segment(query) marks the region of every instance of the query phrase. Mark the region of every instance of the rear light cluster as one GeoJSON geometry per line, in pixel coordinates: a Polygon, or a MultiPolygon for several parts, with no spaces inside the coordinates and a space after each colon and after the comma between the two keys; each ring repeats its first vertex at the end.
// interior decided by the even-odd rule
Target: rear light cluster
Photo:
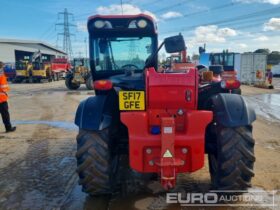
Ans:
{"type": "Polygon", "coordinates": [[[112,89],[113,85],[113,83],[109,80],[98,80],[96,81],[95,81],[93,85],[95,90],[108,90],[112,89]]]}
{"type": "Polygon", "coordinates": [[[240,88],[240,81],[236,80],[224,80],[222,81],[221,82],[221,86],[223,89],[227,89],[231,90],[232,89],[236,89],[240,88]]]}

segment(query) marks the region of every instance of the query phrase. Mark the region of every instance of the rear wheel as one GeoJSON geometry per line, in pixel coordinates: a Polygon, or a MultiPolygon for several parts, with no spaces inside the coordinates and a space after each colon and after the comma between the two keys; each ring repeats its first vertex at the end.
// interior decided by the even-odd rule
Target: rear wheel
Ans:
{"type": "Polygon", "coordinates": [[[41,83],[41,79],[39,78],[37,79],[35,79],[34,82],[37,83],[41,83]]]}
{"type": "Polygon", "coordinates": [[[24,80],[21,79],[16,77],[16,79],[15,77],[12,81],[12,83],[20,83],[24,80]]]}
{"type": "Polygon", "coordinates": [[[211,176],[211,181],[214,188],[218,190],[245,190],[251,186],[251,180],[254,175],[253,169],[255,160],[254,151],[254,145],[255,143],[252,137],[252,126],[244,126],[246,127],[228,128],[224,128],[220,129],[217,133],[217,140],[214,153],[213,152],[208,155],[209,161],[209,168],[211,176]]]}
{"type": "Polygon", "coordinates": [[[93,90],[93,83],[92,76],[89,76],[86,80],[86,86],[88,90],[93,90]]]}
{"type": "Polygon", "coordinates": [[[80,84],[74,83],[73,80],[73,75],[67,75],[67,77],[65,79],[65,84],[68,89],[73,90],[77,90],[80,86],[80,84]]]}
{"type": "Polygon", "coordinates": [[[105,130],[94,132],[96,131],[92,131],[80,130],[77,139],[77,151],[76,155],[77,161],[77,172],[79,176],[79,183],[82,187],[83,191],[93,196],[98,195],[112,194],[113,183],[112,180],[114,169],[114,162],[111,156],[110,148],[109,129],[103,129],[105,130]]]}
{"type": "Polygon", "coordinates": [[[31,76],[29,76],[27,83],[33,83],[34,81],[33,77],[31,76]]]}
{"type": "Polygon", "coordinates": [[[59,73],[54,73],[54,81],[59,81],[59,73]]]}

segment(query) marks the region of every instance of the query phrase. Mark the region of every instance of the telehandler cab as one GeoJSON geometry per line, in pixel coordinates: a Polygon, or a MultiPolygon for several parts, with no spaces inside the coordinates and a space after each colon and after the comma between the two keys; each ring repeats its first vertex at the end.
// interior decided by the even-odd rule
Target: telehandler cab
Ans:
{"type": "Polygon", "coordinates": [[[90,61],[96,95],[88,98],[80,103],[76,114],[75,123],[79,128],[79,133],[77,137],[77,170],[83,191],[91,195],[111,194],[114,190],[117,182],[116,173],[120,166],[119,157],[125,155],[128,159],[130,168],[137,174],[156,174],[163,187],[167,190],[175,187],[177,174],[191,172],[201,169],[204,165],[204,155],[208,154],[210,172],[213,188],[220,190],[244,190],[251,186],[251,179],[254,175],[253,168],[255,160],[254,151],[254,140],[252,136],[252,124],[256,117],[254,110],[247,105],[241,95],[231,94],[229,90],[239,88],[240,84],[237,80],[212,81],[204,82],[199,77],[199,72],[196,67],[158,72],[157,55],[160,48],[164,46],[167,53],[180,52],[186,48],[182,35],[166,38],[158,49],[157,29],[153,20],[149,15],[135,15],[93,16],[88,19],[88,28],[90,40],[90,61]]]}

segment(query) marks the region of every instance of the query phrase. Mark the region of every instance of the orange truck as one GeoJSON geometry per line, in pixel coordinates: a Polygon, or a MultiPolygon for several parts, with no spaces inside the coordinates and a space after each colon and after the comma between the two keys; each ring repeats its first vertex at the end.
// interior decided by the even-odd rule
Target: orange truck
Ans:
{"type": "Polygon", "coordinates": [[[194,67],[196,66],[196,64],[188,61],[187,56],[187,52],[188,51],[184,50],[180,52],[175,54],[171,54],[171,56],[167,57],[166,62],[166,63],[165,67],[168,68],[175,70],[183,70],[187,68],[194,67]]]}

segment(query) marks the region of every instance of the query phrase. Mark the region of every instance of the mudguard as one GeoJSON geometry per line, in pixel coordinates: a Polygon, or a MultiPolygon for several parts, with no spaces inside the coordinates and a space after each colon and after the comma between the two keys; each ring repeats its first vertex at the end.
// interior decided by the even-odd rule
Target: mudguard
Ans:
{"type": "Polygon", "coordinates": [[[108,103],[108,95],[100,95],[96,96],[93,96],[88,98],[80,103],[76,112],[75,123],[80,129],[90,130],[95,131],[102,130],[109,127],[111,125],[112,121],[112,111],[113,107],[112,103],[108,103]]]}
{"type": "Polygon", "coordinates": [[[236,127],[249,125],[256,120],[256,115],[254,110],[252,107],[248,106],[242,96],[235,94],[225,94],[221,93],[216,95],[211,98],[213,107],[212,108],[214,115],[214,119],[217,123],[222,125],[226,127],[236,127]]]}

